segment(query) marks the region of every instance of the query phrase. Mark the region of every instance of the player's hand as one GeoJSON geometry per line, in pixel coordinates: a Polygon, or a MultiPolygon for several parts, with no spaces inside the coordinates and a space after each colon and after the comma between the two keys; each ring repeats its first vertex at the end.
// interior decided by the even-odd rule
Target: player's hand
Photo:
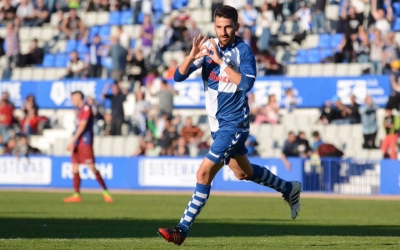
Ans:
{"type": "Polygon", "coordinates": [[[198,36],[193,39],[191,52],[190,52],[189,56],[193,59],[195,60],[206,55],[205,54],[206,51],[202,51],[205,49],[207,50],[204,44],[204,43],[207,39],[207,36],[203,36],[205,37],[201,38],[201,34],[200,33],[198,36]]]}
{"type": "Polygon", "coordinates": [[[222,58],[220,57],[217,45],[214,39],[211,39],[209,40],[212,46],[209,48],[205,54],[206,55],[210,57],[213,61],[219,65],[221,65],[223,62],[222,58]]]}
{"type": "Polygon", "coordinates": [[[72,141],[67,145],[66,150],[69,151],[73,151],[74,146],[74,142],[72,141]]]}
{"type": "Polygon", "coordinates": [[[291,169],[291,165],[289,161],[286,161],[284,164],[287,171],[290,171],[291,169]]]}

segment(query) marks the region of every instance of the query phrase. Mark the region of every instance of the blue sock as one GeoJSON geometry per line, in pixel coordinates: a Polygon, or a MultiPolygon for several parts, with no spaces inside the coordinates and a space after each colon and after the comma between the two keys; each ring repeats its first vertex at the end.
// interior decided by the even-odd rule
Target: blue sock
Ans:
{"type": "Polygon", "coordinates": [[[262,167],[258,165],[252,164],[254,171],[251,181],[255,182],[255,183],[275,189],[277,191],[282,193],[285,197],[290,195],[290,193],[292,189],[292,185],[291,183],[284,180],[275,175],[270,171],[266,168],[262,167]]]}
{"type": "Polygon", "coordinates": [[[196,187],[193,195],[186,208],[178,226],[182,229],[184,236],[185,237],[186,237],[189,229],[205,204],[206,203],[210,193],[211,185],[204,185],[197,183],[196,182],[196,187]]]}

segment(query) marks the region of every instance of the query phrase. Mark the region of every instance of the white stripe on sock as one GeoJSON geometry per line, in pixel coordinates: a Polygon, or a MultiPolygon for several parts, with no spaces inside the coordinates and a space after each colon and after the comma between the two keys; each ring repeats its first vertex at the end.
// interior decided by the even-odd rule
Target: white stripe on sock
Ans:
{"type": "Polygon", "coordinates": [[[263,177],[262,175],[261,180],[264,180],[267,174],[267,171],[269,170],[265,169],[263,171],[263,177]]]}
{"type": "Polygon", "coordinates": [[[275,178],[275,180],[273,184],[274,187],[276,187],[279,181],[279,178],[275,178]]]}
{"type": "Polygon", "coordinates": [[[282,181],[281,184],[280,189],[283,190],[284,190],[286,183],[286,181],[282,181]]]}
{"type": "Polygon", "coordinates": [[[187,215],[185,215],[184,220],[188,222],[191,222],[193,218],[187,215]]]}
{"type": "Polygon", "coordinates": [[[200,206],[204,204],[203,202],[196,200],[198,199],[193,199],[192,203],[198,206],[200,206]]]}
{"type": "MultiPolygon", "coordinates": [[[[195,214],[197,213],[197,209],[193,208],[194,207],[189,207],[188,212],[192,212],[190,213],[195,214]]],[[[186,215],[186,212],[185,213],[186,215]]]]}
{"type": "Polygon", "coordinates": [[[195,195],[201,198],[206,199],[207,198],[207,194],[201,193],[197,191],[196,191],[195,195]]]}

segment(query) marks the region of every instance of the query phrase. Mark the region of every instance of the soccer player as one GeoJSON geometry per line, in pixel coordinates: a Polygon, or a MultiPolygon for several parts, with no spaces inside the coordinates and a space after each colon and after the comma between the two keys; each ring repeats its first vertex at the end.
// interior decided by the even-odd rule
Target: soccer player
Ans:
{"type": "Polygon", "coordinates": [[[93,124],[94,118],[91,106],[84,102],[84,94],[80,91],[76,91],[71,94],[71,100],[73,104],[77,109],[77,128],[71,141],[67,147],[67,151],[72,151],[72,155],[71,159],[73,167],[73,184],[75,193],[71,196],[62,200],[67,203],[76,202],[81,202],[82,200],[80,193],[80,184],[81,180],[79,174],[79,164],[86,164],[94,174],[98,182],[103,189],[103,195],[105,202],[111,202],[113,201],[107,189],[104,181],[100,174],[95,167],[95,160],[93,150],[93,139],[94,135],[93,130],[93,124]]]}
{"type": "Polygon", "coordinates": [[[195,191],[184,212],[178,225],[171,228],[158,228],[158,234],[169,242],[180,245],[184,242],[190,228],[209,198],[212,180],[218,172],[224,165],[228,165],[238,179],[251,181],[264,186],[272,188],[281,193],[284,199],[290,206],[292,219],[296,218],[300,209],[300,194],[302,187],[301,183],[296,181],[288,182],[276,176],[266,168],[250,163],[246,155],[247,151],[245,145],[246,140],[249,134],[249,119],[250,113],[247,98],[247,94],[253,86],[256,75],[256,63],[254,55],[249,47],[245,44],[243,40],[235,35],[239,28],[237,10],[230,6],[225,5],[216,9],[214,14],[215,18],[214,26],[217,38],[208,40],[200,35],[193,39],[191,52],[177,69],[174,76],[174,81],[184,81],[195,70],[202,68],[202,76],[205,92],[206,108],[214,142],[196,174],[197,180],[195,191]]]}

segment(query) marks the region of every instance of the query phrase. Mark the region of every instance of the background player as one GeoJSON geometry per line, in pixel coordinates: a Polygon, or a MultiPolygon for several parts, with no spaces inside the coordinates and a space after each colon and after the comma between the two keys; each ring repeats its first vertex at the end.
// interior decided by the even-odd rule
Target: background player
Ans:
{"type": "Polygon", "coordinates": [[[276,176],[266,168],[250,163],[246,155],[247,151],[245,142],[249,134],[249,107],[247,101],[247,93],[253,86],[256,75],[256,68],[255,57],[251,50],[240,38],[234,35],[239,29],[237,9],[226,5],[215,10],[215,21],[214,26],[217,38],[206,41],[206,36],[202,40],[200,35],[194,39],[191,52],[177,69],[174,77],[175,81],[183,81],[195,70],[202,68],[202,76],[204,84],[206,105],[209,121],[214,142],[196,174],[197,182],[194,193],[186,208],[179,224],[172,228],[158,228],[158,234],[170,242],[180,245],[184,242],[189,229],[209,198],[212,180],[224,164],[228,165],[239,180],[248,180],[272,188],[281,193],[290,206],[292,220],[297,217],[300,207],[300,194],[302,186],[300,182],[288,182],[276,176]]]}
{"type": "Polygon", "coordinates": [[[81,180],[79,174],[79,164],[86,164],[94,174],[98,182],[103,189],[103,195],[105,202],[113,202],[112,198],[107,190],[106,186],[102,177],[95,167],[95,160],[93,150],[93,140],[94,136],[93,129],[93,124],[94,118],[91,106],[84,102],[84,97],[83,93],[79,91],[74,91],[71,95],[72,104],[77,108],[77,128],[71,141],[67,147],[67,151],[72,151],[72,155],[71,159],[73,168],[73,178],[74,194],[70,197],[64,199],[63,202],[81,202],[80,189],[80,184],[81,180]]]}

